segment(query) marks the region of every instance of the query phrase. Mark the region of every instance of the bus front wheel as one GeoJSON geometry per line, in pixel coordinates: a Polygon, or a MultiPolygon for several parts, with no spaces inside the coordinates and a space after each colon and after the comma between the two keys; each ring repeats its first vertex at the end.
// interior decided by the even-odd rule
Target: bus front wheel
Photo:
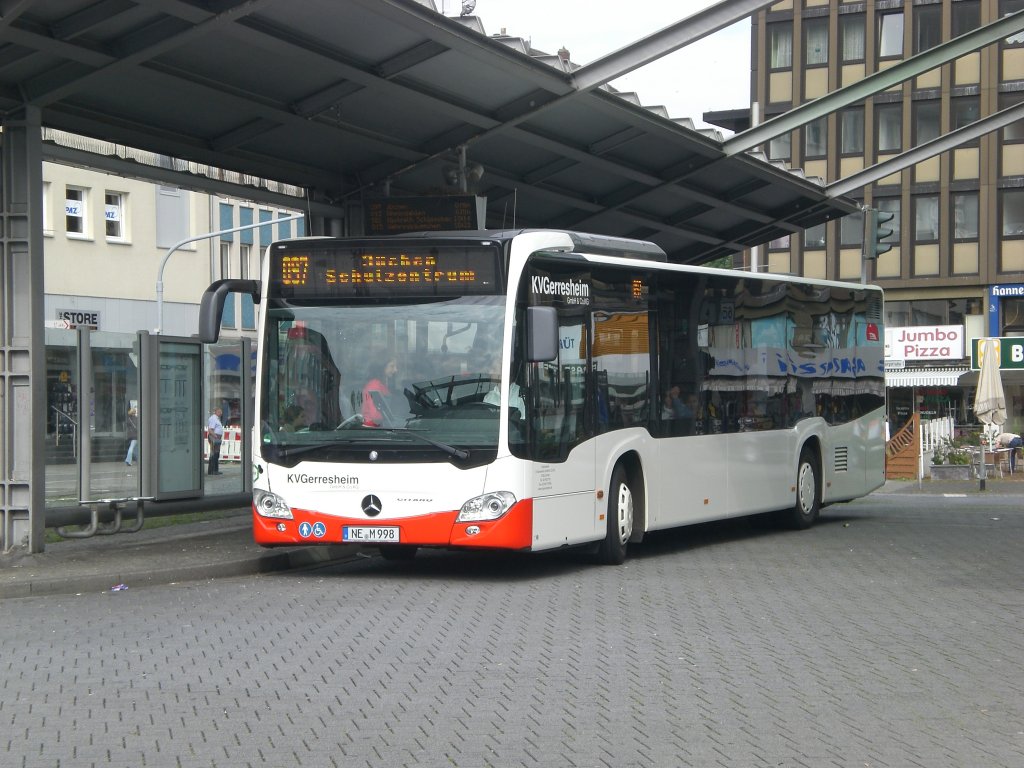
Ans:
{"type": "Polygon", "coordinates": [[[596,555],[597,561],[602,564],[615,565],[621,564],[625,560],[628,542],[632,534],[634,522],[634,496],[626,470],[621,464],[616,466],[611,478],[606,519],[607,526],[605,539],[599,544],[596,555]]]}
{"type": "Polygon", "coordinates": [[[815,453],[812,449],[805,447],[800,454],[797,471],[796,496],[794,506],[784,512],[783,521],[790,527],[796,529],[806,529],[815,523],[818,518],[821,506],[821,473],[820,466],[815,453]]]}

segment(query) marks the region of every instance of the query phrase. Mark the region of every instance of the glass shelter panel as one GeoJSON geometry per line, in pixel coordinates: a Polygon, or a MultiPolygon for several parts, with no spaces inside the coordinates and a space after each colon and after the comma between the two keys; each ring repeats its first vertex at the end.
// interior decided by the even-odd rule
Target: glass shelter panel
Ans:
{"type": "Polygon", "coordinates": [[[141,484],[139,439],[140,435],[139,408],[140,403],[137,336],[133,334],[83,330],[79,332],[87,335],[88,348],[79,352],[88,356],[88,363],[81,367],[82,379],[92,383],[83,390],[89,393],[88,402],[78,401],[83,425],[87,426],[90,445],[83,453],[83,459],[88,456],[88,466],[82,468],[81,499],[128,498],[140,495],[141,484]]]}
{"type": "Polygon", "coordinates": [[[47,507],[77,506],[80,496],[78,491],[79,425],[79,397],[81,390],[78,361],[78,333],[73,330],[47,328],[45,332],[46,354],[47,409],[45,441],[45,498],[47,507]]]}
{"type": "Polygon", "coordinates": [[[201,467],[204,419],[200,396],[202,367],[201,346],[198,342],[174,341],[164,337],[155,336],[150,339],[157,352],[157,375],[154,394],[156,438],[160,447],[155,466],[155,495],[157,499],[185,498],[198,496],[201,488],[201,467]]]}
{"type": "MultiPolygon", "coordinates": [[[[219,475],[204,477],[204,496],[244,492],[248,465],[244,449],[249,437],[244,432],[246,426],[251,426],[251,397],[255,375],[255,359],[249,345],[241,340],[222,340],[220,344],[205,346],[203,358],[204,392],[206,396],[206,413],[202,415],[201,424],[208,429],[210,415],[220,408],[220,417],[224,430],[217,466],[219,475]]],[[[208,434],[204,433],[202,444],[206,471],[210,466],[209,455],[212,448],[208,439],[208,434]]]]}

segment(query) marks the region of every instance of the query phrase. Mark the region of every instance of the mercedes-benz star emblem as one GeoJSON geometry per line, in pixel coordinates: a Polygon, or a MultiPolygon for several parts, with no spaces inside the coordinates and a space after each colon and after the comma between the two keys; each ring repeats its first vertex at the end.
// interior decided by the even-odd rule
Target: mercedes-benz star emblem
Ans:
{"type": "Polygon", "coordinates": [[[382,509],[382,504],[380,498],[372,494],[363,498],[361,502],[362,511],[369,517],[375,517],[381,513],[382,509]]]}

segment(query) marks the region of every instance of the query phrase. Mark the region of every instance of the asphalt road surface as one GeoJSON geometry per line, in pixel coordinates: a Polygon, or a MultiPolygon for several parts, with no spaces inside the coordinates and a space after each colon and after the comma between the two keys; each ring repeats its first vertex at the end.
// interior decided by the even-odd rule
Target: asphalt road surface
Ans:
{"type": "Polygon", "coordinates": [[[760,520],[717,523],[652,536],[620,567],[593,566],[577,554],[523,556],[423,552],[412,563],[390,563],[373,556],[317,570],[77,596],[12,599],[1,602],[0,766],[390,766],[809,766],[1014,767],[1024,766],[1024,517],[1020,497],[876,496],[827,510],[820,525],[804,533],[784,532],[760,520]]]}

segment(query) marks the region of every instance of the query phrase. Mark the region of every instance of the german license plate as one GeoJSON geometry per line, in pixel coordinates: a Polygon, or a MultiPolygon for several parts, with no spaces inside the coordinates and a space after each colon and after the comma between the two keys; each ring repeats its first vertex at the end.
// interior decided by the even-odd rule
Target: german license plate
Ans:
{"type": "Polygon", "coordinates": [[[396,526],[342,526],[342,540],[346,542],[373,543],[400,543],[400,528],[396,526]]]}

